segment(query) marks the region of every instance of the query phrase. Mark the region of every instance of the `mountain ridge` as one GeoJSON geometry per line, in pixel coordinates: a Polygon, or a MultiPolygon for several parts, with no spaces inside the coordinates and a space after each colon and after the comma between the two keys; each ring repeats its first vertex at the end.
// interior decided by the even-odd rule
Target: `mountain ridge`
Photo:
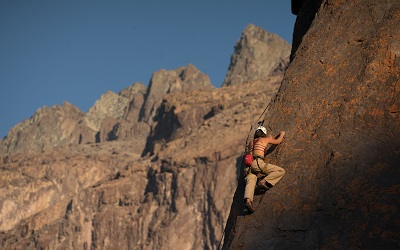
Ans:
{"type": "MultiPolygon", "coordinates": [[[[8,153],[0,154],[0,187],[3,191],[0,195],[0,245],[5,248],[114,248],[171,249],[178,245],[187,248],[214,248],[218,245],[229,210],[237,180],[239,160],[249,123],[263,110],[264,101],[269,101],[279,87],[282,75],[260,76],[258,80],[245,83],[246,88],[239,84],[214,89],[207,76],[196,69],[193,64],[170,71],[161,70],[153,75],[151,89],[138,82],[116,93],[105,93],[86,115],[71,104],[60,113],[58,108],[49,108],[47,113],[38,112],[38,116],[49,117],[58,123],[46,123],[48,127],[57,130],[61,135],[55,137],[44,130],[34,131],[33,135],[15,128],[4,141],[8,148],[8,153]],[[67,131],[73,131],[74,138],[64,141],[60,140],[64,132],[61,126],[70,112],[76,116],[66,125],[67,131]],[[45,148],[43,142],[51,139],[60,144],[45,148]],[[25,137],[24,147],[17,143],[10,147],[9,141],[17,141],[25,137]],[[220,141],[225,141],[226,145],[219,146],[220,141]]],[[[44,124],[34,120],[26,122],[26,127],[37,129],[44,124]]]]}

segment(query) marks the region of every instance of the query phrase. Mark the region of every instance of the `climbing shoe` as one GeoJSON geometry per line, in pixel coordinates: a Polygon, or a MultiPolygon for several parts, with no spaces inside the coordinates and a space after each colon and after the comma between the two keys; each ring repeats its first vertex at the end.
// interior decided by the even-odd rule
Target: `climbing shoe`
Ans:
{"type": "Polygon", "coordinates": [[[250,213],[254,213],[255,212],[255,208],[254,208],[251,200],[247,198],[246,200],[245,198],[245,205],[247,209],[250,213]]]}
{"type": "Polygon", "coordinates": [[[271,188],[267,186],[266,183],[267,182],[263,182],[262,180],[257,182],[257,186],[265,190],[266,191],[267,191],[271,188]]]}

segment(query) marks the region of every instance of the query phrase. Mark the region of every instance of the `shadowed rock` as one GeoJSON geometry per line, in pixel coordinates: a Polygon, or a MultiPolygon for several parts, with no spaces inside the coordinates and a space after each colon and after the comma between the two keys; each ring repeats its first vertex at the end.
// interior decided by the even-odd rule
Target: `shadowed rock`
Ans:
{"type": "Polygon", "coordinates": [[[242,91],[239,85],[206,91],[195,91],[188,93],[176,93],[166,97],[163,105],[168,116],[161,115],[157,123],[164,124],[177,120],[182,126],[164,140],[156,140],[152,158],[140,157],[136,140],[118,140],[85,145],[73,145],[45,150],[40,153],[4,155],[0,157],[0,210],[0,247],[5,248],[68,248],[72,249],[89,248],[112,249],[172,249],[177,246],[193,249],[216,248],[221,238],[237,182],[243,147],[250,124],[263,110],[263,100],[271,100],[279,85],[281,77],[273,77],[246,84],[250,87],[242,91]],[[188,114],[196,114],[191,120],[188,114]],[[212,107],[224,107],[217,110],[212,107]]]}
{"type": "MultiPolygon", "coordinates": [[[[320,7],[311,25],[304,36],[292,62],[287,71],[277,96],[273,102],[267,116],[268,123],[273,129],[286,131],[286,137],[281,145],[269,156],[268,160],[284,167],[287,173],[278,184],[264,195],[256,196],[255,203],[257,211],[249,216],[243,214],[243,180],[236,191],[225,235],[224,249],[398,249],[400,240],[399,190],[400,134],[400,118],[399,113],[400,101],[400,29],[400,1],[326,1],[320,7]]],[[[303,20],[304,9],[311,9],[318,1],[306,1],[298,13],[298,20],[303,20]]],[[[303,24],[297,22],[296,27],[303,24]]]]}
{"type": "Polygon", "coordinates": [[[214,88],[211,83],[208,76],[201,72],[193,65],[190,64],[185,67],[180,67],[174,70],[161,70],[153,74],[145,98],[145,102],[140,115],[140,120],[143,120],[147,123],[151,124],[153,118],[156,114],[158,108],[164,95],[169,93],[186,92],[196,90],[210,90],[214,88]]]}

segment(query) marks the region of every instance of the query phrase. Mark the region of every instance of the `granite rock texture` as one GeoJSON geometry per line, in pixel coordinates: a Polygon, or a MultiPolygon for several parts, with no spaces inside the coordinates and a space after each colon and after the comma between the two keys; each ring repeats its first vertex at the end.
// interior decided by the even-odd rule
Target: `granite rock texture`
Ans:
{"type": "Polygon", "coordinates": [[[143,120],[150,124],[151,124],[154,117],[161,103],[163,96],[170,93],[185,92],[196,90],[210,90],[214,88],[207,75],[201,72],[193,65],[190,64],[185,67],[180,67],[174,70],[160,70],[152,75],[147,92],[145,96],[145,102],[142,108],[140,116],[140,120],[143,120]]]}
{"type": "Polygon", "coordinates": [[[357,1],[325,1],[317,8],[313,8],[318,1],[305,1],[298,13],[296,27],[302,26],[301,22],[311,9],[316,9],[311,25],[303,37],[282,82],[280,89],[267,114],[268,125],[277,130],[286,130],[286,139],[268,156],[268,160],[285,168],[286,174],[278,184],[265,194],[257,195],[255,199],[256,213],[248,215],[243,212],[243,197],[244,181],[239,182],[226,229],[224,249],[398,249],[400,240],[400,194],[399,190],[400,142],[400,30],[400,2],[392,0],[361,0],[357,1]]]}
{"type": "Polygon", "coordinates": [[[142,157],[138,140],[116,140],[97,143],[64,146],[45,149],[40,152],[7,154],[0,156],[0,248],[5,249],[207,249],[216,249],[220,242],[236,187],[242,152],[250,124],[264,110],[263,103],[272,100],[282,77],[272,77],[246,84],[250,87],[242,91],[240,85],[216,89],[172,94],[164,98],[165,113],[160,112],[156,126],[178,120],[182,126],[164,138],[155,141],[155,148],[151,157],[142,157]],[[190,118],[187,113],[198,114],[190,118]],[[224,107],[217,111],[212,107],[224,107]]]}
{"type": "Polygon", "coordinates": [[[125,109],[126,109],[129,103],[129,99],[123,95],[119,95],[111,91],[107,91],[106,93],[101,96],[89,110],[85,117],[88,122],[93,129],[98,131],[100,129],[102,121],[107,117],[111,117],[116,119],[120,119],[123,117],[125,109]]]}
{"type": "Polygon", "coordinates": [[[264,105],[272,100],[282,81],[282,75],[263,77],[245,84],[246,88],[238,84],[217,89],[212,86],[207,76],[192,65],[169,71],[163,70],[154,73],[147,89],[142,83],[135,83],[117,94],[110,92],[104,94],[86,115],[71,104],[40,109],[33,117],[15,126],[0,145],[0,249],[216,249],[220,244],[240,172],[241,157],[249,129],[265,109],[264,105]]]}
{"type": "Polygon", "coordinates": [[[94,142],[96,131],[90,128],[83,118],[86,115],[76,107],[68,102],[64,102],[61,106],[55,105],[51,107],[45,107],[38,109],[30,119],[26,119],[15,126],[10,130],[3,142],[4,147],[6,152],[11,152],[15,153],[20,152],[25,152],[40,151],[44,149],[62,145],[75,144],[94,142]]]}
{"type": "Polygon", "coordinates": [[[264,30],[261,28],[251,24],[250,23],[243,32],[241,37],[234,47],[234,50],[228,70],[222,86],[225,86],[244,83],[262,79],[266,77],[273,76],[283,75],[289,63],[291,45],[286,41],[277,35],[264,30]]]}

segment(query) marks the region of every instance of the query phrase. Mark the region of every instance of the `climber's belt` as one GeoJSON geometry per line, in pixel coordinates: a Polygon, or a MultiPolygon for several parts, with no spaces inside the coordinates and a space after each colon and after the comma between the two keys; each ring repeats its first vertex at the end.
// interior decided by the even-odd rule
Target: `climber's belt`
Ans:
{"type": "Polygon", "coordinates": [[[255,155],[254,157],[253,155],[253,160],[255,160],[259,158],[260,159],[264,160],[264,157],[259,156],[255,155]]]}

